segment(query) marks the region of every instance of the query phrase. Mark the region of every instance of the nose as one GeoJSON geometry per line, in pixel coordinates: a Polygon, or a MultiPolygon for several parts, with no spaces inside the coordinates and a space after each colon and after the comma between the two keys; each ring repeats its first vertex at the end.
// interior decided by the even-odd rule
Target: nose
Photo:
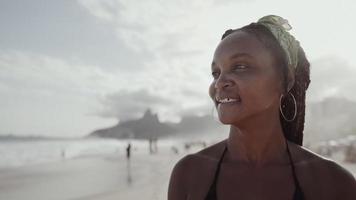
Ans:
{"type": "Polygon", "coordinates": [[[231,87],[233,85],[233,81],[227,77],[228,76],[224,74],[220,74],[220,75],[216,81],[215,82],[215,86],[214,84],[215,89],[222,89],[227,87],[231,87]]]}

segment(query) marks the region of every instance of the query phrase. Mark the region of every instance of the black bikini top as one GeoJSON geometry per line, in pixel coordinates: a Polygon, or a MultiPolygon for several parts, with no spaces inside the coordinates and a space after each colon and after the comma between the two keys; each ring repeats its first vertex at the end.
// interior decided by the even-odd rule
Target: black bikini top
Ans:
{"type": "MultiPolygon", "coordinates": [[[[217,165],[217,166],[214,177],[213,182],[211,185],[205,200],[217,200],[217,194],[216,190],[217,182],[220,170],[221,164],[227,150],[227,145],[225,145],[225,147],[217,165]]],[[[304,200],[304,195],[302,191],[298,180],[295,171],[295,167],[292,159],[291,154],[289,149],[287,140],[285,140],[286,142],[287,152],[290,162],[292,170],[293,177],[295,186],[295,192],[294,190],[293,200],[304,200]]]]}

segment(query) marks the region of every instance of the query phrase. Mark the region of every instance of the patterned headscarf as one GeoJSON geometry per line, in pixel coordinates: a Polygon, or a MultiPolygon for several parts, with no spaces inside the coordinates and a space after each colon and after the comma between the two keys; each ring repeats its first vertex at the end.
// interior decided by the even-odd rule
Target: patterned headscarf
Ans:
{"type": "Polygon", "coordinates": [[[266,27],[274,36],[277,40],[284,51],[287,57],[288,66],[289,70],[293,73],[293,76],[295,74],[295,70],[298,64],[298,55],[299,43],[288,31],[292,29],[291,25],[289,24],[287,20],[279,16],[273,15],[269,15],[263,17],[258,20],[257,24],[260,24],[266,27]]]}

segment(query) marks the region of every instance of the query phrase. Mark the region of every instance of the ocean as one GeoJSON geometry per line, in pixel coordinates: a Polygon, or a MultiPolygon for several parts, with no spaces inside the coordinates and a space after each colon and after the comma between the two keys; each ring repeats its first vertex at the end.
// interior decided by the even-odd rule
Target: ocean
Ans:
{"type": "MultiPolygon", "coordinates": [[[[0,141],[0,168],[7,168],[24,166],[44,163],[55,162],[79,157],[92,156],[103,156],[111,154],[125,154],[127,145],[130,141],[133,153],[147,153],[149,148],[149,143],[145,140],[126,140],[104,139],[98,139],[84,139],[62,140],[41,140],[33,141],[35,140],[21,141],[0,141]]],[[[157,143],[161,149],[166,149],[178,143],[172,140],[161,140],[157,143]]]]}

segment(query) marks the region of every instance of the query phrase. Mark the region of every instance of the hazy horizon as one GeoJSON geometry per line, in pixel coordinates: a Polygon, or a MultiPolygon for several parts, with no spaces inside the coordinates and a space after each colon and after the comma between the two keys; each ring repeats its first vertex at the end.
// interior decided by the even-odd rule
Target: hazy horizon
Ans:
{"type": "Polygon", "coordinates": [[[5,0],[0,2],[0,134],[5,135],[11,133],[18,135],[40,135],[54,137],[79,137],[87,134],[96,129],[114,125],[119,121],[139,117],[149,107],[164,121],[177,121],[180,117],[192,113],[211,115],[213,107],[208,95],[208,87],[211,81],[210,66],[213,52],[223,32],[231,28],[237,28],[255,21],[266,14],[278,14],[288,19],[293,28],[291,32],[300,42],[311,64],[311,84],[307,94],[307,102],[317,102],[329,97],[345,98],[356,102],[356,62],[353,58],[356,47],[356,28],[352,26],[356,17],[356,3],[352,1],[308,1],[304,0],[296,2],[249,0],[231,1],[201,0],[151,1],[143,2],[116,0],[31,1],[5,0]]]}

